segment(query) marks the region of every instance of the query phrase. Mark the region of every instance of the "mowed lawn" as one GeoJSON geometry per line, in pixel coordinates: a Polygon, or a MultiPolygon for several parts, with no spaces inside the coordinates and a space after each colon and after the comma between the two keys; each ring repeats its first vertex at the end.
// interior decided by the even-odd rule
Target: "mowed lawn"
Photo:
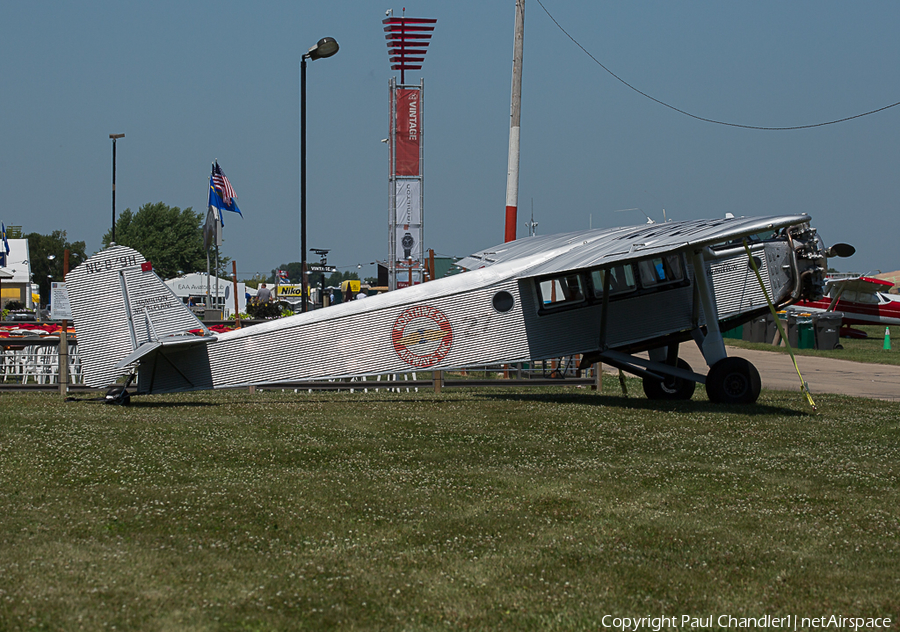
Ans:
{"type": "Polygon", "coordinates": [[[669,404],[644,400],[637,380],[628,380],[630,397],[623,397],[614,378],[608,378],[602,395],[585,388],[478,389],[409,393],[208,392],[135,398],[127,409],[87,400],[64,402],[52,394],[3,394],[0,401],[0,630],[456,630],[603,630],[603,616],[887,616],[900,621],[900,404],[817,394],[814,412],[799,394],[764,391],[757,406],[732,408],[708,404],[701,386],[692,402],[669,404]]]}

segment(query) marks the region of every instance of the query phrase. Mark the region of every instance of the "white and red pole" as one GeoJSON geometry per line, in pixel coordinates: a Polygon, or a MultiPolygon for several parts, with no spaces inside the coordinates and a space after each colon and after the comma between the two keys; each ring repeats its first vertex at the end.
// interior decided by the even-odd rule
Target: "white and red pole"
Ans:
{"type": "Polygon", "coordinates": [[[505,242],[514,241],[516,237],[517,209],[519,170],[522,70],[523,53],[525,0],[516,0],[516,12],[511,99],[511,116],[509,144],[507,188],[506,197],[505,242]]]}

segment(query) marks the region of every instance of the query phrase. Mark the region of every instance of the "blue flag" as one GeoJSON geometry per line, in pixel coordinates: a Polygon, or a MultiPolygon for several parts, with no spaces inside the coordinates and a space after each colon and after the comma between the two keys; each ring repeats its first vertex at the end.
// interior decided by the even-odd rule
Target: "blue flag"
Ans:
{"type": "Polygon", "coordinates": [[[240,209],[238,207],[234,198],[230,198],[230,204],[226,204],[219,191],[214,185],[213,180],[213,176],[210,176],[209,187],[209,196],[208,201],[209,207],[214,208],[219,210],[219,216],[223,226],[224,226],[221,211],[228,211],[235,212],[242,216],[240,209]]]}
{"type": "Polygon", "coordinates": [[[209,207],[219,209],[219,218],[224,227],[224,223],[221,212],[222,210],[235,212],[242,216],[241,212],[236,203],[236,195],[228,179],[223,172],[216,161],[213,165],[209,183],[209,207]]]}

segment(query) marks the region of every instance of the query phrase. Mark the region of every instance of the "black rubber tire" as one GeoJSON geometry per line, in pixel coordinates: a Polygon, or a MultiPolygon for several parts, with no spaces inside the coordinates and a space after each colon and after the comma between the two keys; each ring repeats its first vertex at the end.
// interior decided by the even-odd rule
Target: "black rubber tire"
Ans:
{"type": "MultiPolygon", "coordinates": [[[[672,376],[666,376],[662,381],[647,377],[643,378],[643,389],[648,399],[655,400],[688,400],[692,398],[697,384],[694,381],[672,376]]],[[[684,360],[680,358],[677,361],[677,368],[689,371],[692,370],[689,364],[684,360]]]]}
{"type": "Polygon", "coordinates": [[[120,386],[114,386],[107,391],[105,398],[105,403],[111,405],[126,406],[130,406],[130,395],[127,390],[120,386]]]}
{"type": "Polygon", "coordinates": [[[761,381],[759,373],[753,364],[745,359],[737,357],[730,357],[721,360],[711,367],[707,376],[706,387],[709,400],[714,403],[733,404],[752,404],[758,399],[761,389],[761,381]]]}

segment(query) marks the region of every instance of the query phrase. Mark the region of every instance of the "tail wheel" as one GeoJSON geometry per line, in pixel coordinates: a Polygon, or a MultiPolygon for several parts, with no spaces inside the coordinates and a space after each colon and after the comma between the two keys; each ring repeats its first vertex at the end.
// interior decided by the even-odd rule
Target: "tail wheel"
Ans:
{"type": "Polygon", "coordinates": [[[753,364],[743,358],[735,357],[729,357],[721,360],[711,367],[707,376],[706,385],[707,393],[710,400],[715,403],[736,404],[752,404],[757,400],[761,390],[761,381],[759,373],[753,364]]]}
{"type": "Polygon", "coordinates": [[[130,395],[128,392],[126,387],[120,386],[115,386],[108,389],[105,398],[105,403],[111,405],[130,406],[130,395]]]}
{"type": "MultiPolygon", "coordinates": [[[[693,395],[696,385],[694,381],[673,376],[665,376],[663,380],[658,380],[648,377],[643,377],[643,389],[648,399],[657,400],[689,400],[693,395]]],[[[692,370],[689,364],[685,361],[679,358],[677,362],[677,368],[688,371],[692,370]]]]}

